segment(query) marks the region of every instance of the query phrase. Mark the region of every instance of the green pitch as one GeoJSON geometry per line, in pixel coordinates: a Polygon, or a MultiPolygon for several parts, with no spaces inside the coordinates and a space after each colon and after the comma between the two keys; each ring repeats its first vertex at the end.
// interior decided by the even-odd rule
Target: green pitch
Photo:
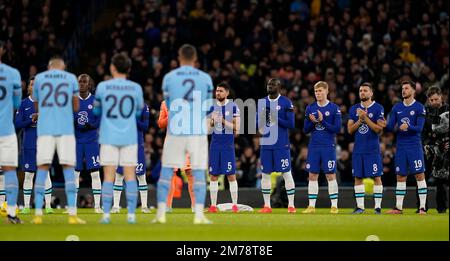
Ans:
{"type": "MultiPolygon", "coordinates": [[[[0,240],[45,240],[64,241],[71,235],[75,235],[80,241],[97,240],[150,240],[163,241],[167,240],[186,241],[210,240],[219,241],[233,241],[252,240],[270,241],[283,240],[292,241],[303,240],[314,241],[318,240],[327,241],[341,240],[348,241],[365,241],[369,235],[374,235],[382,241],[391,241],[432,240],[449,241],[449,214],[438,214],[432,209],[427,216],[420,216],[414,213],[414,209],[407,209],[403,215],[376,215],[372,214],[356,215],[351,215],[351,209],[340,209],[340,214],[336,215],[329,214],[327,209],[318,209],[315,214],[288,214],[286,209],[275,209],[273,214],[243,213],[236,214],[230,213],[207,214],[208,219],[214,221],[214,225],[192,225],[193,215],[189,209],[175,209],[173,213],[167,213],[167,224],[151,224],[155,211],[151,214],[138,214],[137,218],[138,224],[130,225],[126,223],[126,214],[116,214],[112,214],[112,223],[108,225],[99,224],[101,214],[94,214],[92,209],[79,209],[79,216],[87,221],[88,225],[67,225],[67,215],[58,210],[53,215],[44,215],[44,225],[29,224],[33,215],[21,215],[24,225],[11,225],[0,222],[0,240]]],[[[122,213],[127,211],[122,208],[122,213]]]]}

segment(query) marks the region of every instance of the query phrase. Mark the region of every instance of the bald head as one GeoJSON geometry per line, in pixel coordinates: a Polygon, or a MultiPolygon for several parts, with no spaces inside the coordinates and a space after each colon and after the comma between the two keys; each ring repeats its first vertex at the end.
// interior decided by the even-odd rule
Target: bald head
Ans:
{"type": "Polygon", "coordinates": [[[54,57],[50,59],[48,65],[48,69],[54,69],[65,70],[65,64],[64,60],[60,57],[54,57]]]}

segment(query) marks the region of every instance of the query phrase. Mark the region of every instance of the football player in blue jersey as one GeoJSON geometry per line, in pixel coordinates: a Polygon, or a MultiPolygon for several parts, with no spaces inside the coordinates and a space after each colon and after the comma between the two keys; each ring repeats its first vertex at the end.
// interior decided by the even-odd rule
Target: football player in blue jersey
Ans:
{"type": "Polygon", "coordinates": [[[391,210],[386,213],[391,214],[403,214],[403,201],[406,194],[406,181],[408,175],[415,175],[417,183],[420,203],[419,214],[427,214],[425,209],[426,205],[427,191],[427,184],[425,178],[425,166],[421,135],[424,126],[426,113],[425,107],[414,98],[416,84],[411,81],[403,81],[401,84],[403,101],[395,104],[388,117],[387,130],[392,132],[396,132],[397,136],[397,145],[395,157],[395,170],[397,175],[396,198],[396,206],[391,210]]]}
{"type": "Polygon", "coordinates": [[[319,174],[321,170],[325,173],[328,181],[328,189],[331,202],[331,208],[330,213],[334,214],[338,214],[338,185],[336,179],[336,134],[340,132],[342,123],[341,112],[338,106],[327,99],[329,90],[327,82],[319,81],[314,86],[314,92],[317,101],[307,106],[305,115],[304,130],[306,134],[311,133],[311,137],[308,149],[308,153],[306,165],[306,169],[309,173],[308,195],[309,201],[309,205],[307,209],[302,212],[307,214],[315,212],[315,205],[319,190],[318,181],[319,174]]]}
{"type": "Polygon", "coordinates": [[[86,74],[82,74],[78,77],[78,81],[80,89],[79,97],[80,103],[80,110],[74,115],[75,125],[76,148],[77,156],[77,162],[75,170],[75,179],[78,192],[81,171],[85,171],[90,172],[92,182],[91,184],[94,197],[94,209],[95,213],[104,213],[100,207],[101,191],[100,164],[99,159],[100,149],[98,141],[98,129],[100,120],[93,112],[93,108],[95,97],[91,93],[94,83],[90,76],[86,74]]]}
{"type": "Polygon", "coordinates": [[[235,103],[227,99],[229,94],[230,86],[225,81],[217,85],[215,93],[216,95],[216,103],[211,107],[210,112],[211,117],[210,122],[210,127],[212,130],[212,135],[209,154],[210,191],[211,205],[207,211],[213,213],[217,212],[217,195],[219,187],[218,175],[226,175],[229,183],[229,188],[232,200],[232,212],[238,212],[237,200],[238,196],[238,185],[236,179],[236,162],[235,157],[234,134],[239,132],[240,122],[240,114],[239,109],[235,103]]]}
{"type": "MultiPolygon", "coordinates": [[[[34,75],[29,81],[27,91],[29,96],[23,100],[19,109],[16,113],[15,120],[15,126],[17,130],[23,130],[21,149],[21,156],[22,154],[21,165],[22,169],[25,173],[23,185],[24,203],[24,207],[21,211],[21,214],[30,214],[30,200],[32,191],[34,175],[37,170],[36,158],[37,128],[36,130],[37,125],[38,115],[35,110],[32,96],[34,80],[34,75]]],[[[54,212],[51,207],[52,185],[49,173],[48,172],[45,187],[45,210],[48,215],[54,212]]]]}
{"type": "Polygon", "coordinates": [[[1,175],[4,175],[5,190],[6,198],[8,204],[7,209],[7,218],[9,223],[15,224],[19,224],[23,222],[16,216],[16,206],[18,194],[18,181],[16,169],[18,166],[18,144],[16,134],[14,129],[13,116],[14,110],[18,109],[20,105],[22,96],[21,77],[18,70],[1,62],[1,58],[5,52],[5,43],[0,40],[0,121],[1,125],[0,132],[0,167],[2,171],[1,175]]]}
{"type": "Polygon", "coordinates": [[[272,213],[270,201],[271,187],[271,172],[281,172],[284,178],[288,201],[288,213],[296,213],[296,209],[294,204],[295,190],[295,183],[291,171],[291,158],[290,151],[289,130],[295,128],[294,108],[292,103],[287,97],[280,95],[281,82],[279,79],[273,78],[267,82],[267,90],[268,96],[258,103],[257,123],[258,129],[262,133],[261,142],[261,148],[260,152],[262,175],[261,188],[264,200],[264,206],[258,213],[272,213]]]}
{"type": "Polygon", "coordinates": [[[361,102],[352,106],[349,112],[350,119],[348,121],[348,132],[355,135],[354,149],[352,155],[352,172],[355,179],[355,183],[354,188],[357,207],[353,213],[358,214],[365,213],[364,201],[365,195],[365,186],[363,183],[363,178],[373,178],[375,183],[374,188],[375,214],[381,214],[381,204],[383,193],[383,187],[381,177],[383,174],[383,167],[380,146],[379,136],[386,125],[384,117],[384,108],[378,103],[372,100],[373,94],[373,86],[369,83],[363,83],[359,88],[359,95],[361,102]]]}
{"type": "Polygon", "coordinates": [[[42,208],[45,190],[45,181],[47,177],[47,173],[53,161],[53,157],[56,150],[58,154],[59,162],[63,167],[65,186],[69,216],[69,224],[85,224],[85,221],[77,217],[76,192],[74,169],[76,162],[76,154],[73,118],[75,113],[79,108],[79,101],[78,97],[79,89],[78,82],[76,76],[65,71],[65,64],[62,58],[58,57],[52,57],[49,62],[47,71],[38,74],[35,78],[33,89],[33,98],[35,107],[39,115],[39,119],[37,123],[37,161],[38,169],[36,174],[35,187],[35,216],[33,220],[33,224],[42,224],[42,208]]]}

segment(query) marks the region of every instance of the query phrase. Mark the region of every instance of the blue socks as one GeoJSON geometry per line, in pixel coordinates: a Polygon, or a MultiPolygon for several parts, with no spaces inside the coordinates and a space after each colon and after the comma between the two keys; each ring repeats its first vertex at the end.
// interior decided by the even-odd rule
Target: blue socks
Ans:
{"type": "Polygon", "coordinates": [[[76,205],[77,198],[76,200],[77,190],[75,183],[75,177],[74,170],[73,166],[68,168],[64,168],[63,173],[64,173],[65,185],[66,196],[67,198],[67,203],[69,208],[76,208],[77,204],[76,205]]]}
{"type": "Polygon", "coordinates": [[[170,186],[171,180],[173,174],[173,170],[174,169],[170,168],[163,167],[161,171],[161,173],[160,177],[158,181],[157,190],[157,202],[160,203],[166,203],[170,186]]]}
{"type": "Polygon", "coordinates": [[[206,183],[205,170],[193,170],[194,184],[195,203],[204,205],[205,204],[206,196],[206,183]]]}
{"type": "Polygon", "coordinates": [[[111,209],[113,198],[113,182],[108,182],[104,181],[103,183],[102,190],[102,195],[101,199],[103,204],[104,213],[107,214],[109,214],[111,209]]]}
{"type": "Polygon", "coordinates": [[[18,180],[16,170],[12,170],[8,171],[4,171],[4,179],[6,195],[8,206],[15,206],[17,202],[18,192],[18,180]]]}
{"type": "Polygon", "coordinates": [[[44,200],[45,187],[45,183],[47,178],[47,170],[44,170],[38,169],[36,173],[36,177],[34,186],[35,194],[34,200],[35,202],[35,206],[36,210],[41,209],[42,209],[43,204],[44,200]]]}
{"type": "MultiPolygon", "coordinates": [[[[126,194],[127,202],[128,214],[135,214],[137,205],[137,181],[135,180],[131,180],[133,181],[125,181],[126,185],[126,194]]],[[[111,186],[111,190],[112,192],[112,188],[111,186]]]]}

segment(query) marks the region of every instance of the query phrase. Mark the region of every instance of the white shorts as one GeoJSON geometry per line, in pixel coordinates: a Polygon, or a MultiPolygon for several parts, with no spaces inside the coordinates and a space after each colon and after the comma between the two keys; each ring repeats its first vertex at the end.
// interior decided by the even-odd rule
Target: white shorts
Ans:
{"type": "Polygon", "coordinates": [[[44,135],[46,136],[38,136],[37,141],[37,166],[39,166],[52,163],[55,151],[55,148],[58,155],[60,165],[75,166],[76,162],[76,146],[75,135],[50,136],[44,135]]]}
{"type": "Polygon", "coordinates": [[[0,166],[5,166],[18,167],[18,144],[16,135],[14,132],[14,134],[6,136],[0,136],[0,166]]]}
{"type": "Polygon", "coordinates": [[[162,166],[170,168],[184,168],[186,161],[186,154],[188,153],[190,157],[191,163],[191,168],[194,170],[204,170],[208,169],[208,141],[207,136],[178,136],[166,135],[162,156],[162,166]]]}
{"type": "Polygon", "coordinates": [[[100,164],[103,166],[118,166],[127,167],[131,166],[135,167],[137,164],[138,152],[138,148],[137,144],[130,145],[124,146],[118,146],[106,144],[101,144],[100,151],[100,164]]]}

